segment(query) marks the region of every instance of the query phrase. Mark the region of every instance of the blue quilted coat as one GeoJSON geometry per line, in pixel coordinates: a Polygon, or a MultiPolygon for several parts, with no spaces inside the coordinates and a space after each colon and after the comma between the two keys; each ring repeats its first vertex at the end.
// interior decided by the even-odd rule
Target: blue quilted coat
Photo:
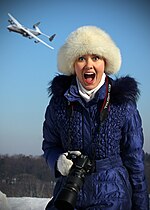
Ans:
{"type": "MultiPolygon", "coordinates": [[[[110,97],[110,104],[107,117],[102,124],[100,121],[100,112],[106,93],[106,81],[105,83],[96,94],[94,99],[87,103],[80,96],[77,88],[76,79],[74,76],[69,76],[59,75],[54,78],[49,89],[52,97],[46,111],[44,124],[43,127],[43,136],[44,138],[42,147],[44,152],[44,157],[51,168],[56,174],[55,165],[59,155],[70,150],[79,150],[90,158],[95,160],[95,171],[91,174],[86,176],[85,181],[78,195],[76,205],[76,209],[85,210],[148,210],[148,196],[144,170],[144,165],[143,160],[144,154],[142,149],[143,145],[143,136],[140,117],[136,106],[136,102],[139,95],[139,91],[135,80],[127,76],[115,80],[111,80],[112,87],[110,97]]],[[[54,198],[47,207],[47,210],[53,210],[57,209],[52,205],[55,198],[65,182],[66,177],[60,176],[58,179],[54,192],[54,198]]]]}

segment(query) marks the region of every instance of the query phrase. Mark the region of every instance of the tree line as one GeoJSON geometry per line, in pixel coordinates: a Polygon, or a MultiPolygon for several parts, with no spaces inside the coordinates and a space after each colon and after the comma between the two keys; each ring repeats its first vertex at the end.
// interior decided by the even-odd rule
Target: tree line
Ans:
{"type": "Polygon", "coordinates": [[[50,197],[52,196],[52,192],[55,184],[55,180],[52,174],[43,157],[41,156],[26,156],[21,154],[19,155],[15,155],[11,156],[5,155],[0,155],[0,190],[4,193],[9,197],[20,197],[24,196],[35,197],[50,197]]]}
{"type": "MultiPolygon", "coordinates": [[[[44,158],[41,156],[26,156],[21,154],[19,155],[15,155],[11,156],[7,155],[0,155],[0,190],[4,193],[9,197],[20,197],[24,196],[29,197],[42,197],[49,198],[52,196],[54,185],[55,187],[55,179],[46,163],[44,158]]],[[[145,154],[145,171],[148,184],[149,195],[150,193],[150,154],[146,153],[145,154]]]]}

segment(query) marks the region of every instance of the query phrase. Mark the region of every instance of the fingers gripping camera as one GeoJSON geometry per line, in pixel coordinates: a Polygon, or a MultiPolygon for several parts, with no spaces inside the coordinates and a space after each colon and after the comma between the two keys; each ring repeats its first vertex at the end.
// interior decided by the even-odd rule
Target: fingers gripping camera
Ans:
{"type": "Polygon", "coordinates": [[[72,156],[80,156],[81,154],[81,152],[79,151],[71,151],[64,153],[60,155],[57,161],[57,168],[60,173],[64,176],[67,176],[68,175],[71,168],[73,164],[73,161],[71,159],[72,156]]]}

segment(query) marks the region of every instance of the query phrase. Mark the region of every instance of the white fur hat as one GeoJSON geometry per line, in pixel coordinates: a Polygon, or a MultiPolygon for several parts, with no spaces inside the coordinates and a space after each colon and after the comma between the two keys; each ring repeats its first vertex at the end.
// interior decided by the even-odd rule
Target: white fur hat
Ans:
{"type": "Polygon", "coordinates": [[[58,70],[63,73],[67,75],[70,75],[75,74],[74,69],[74,63],[77,58],[83,55],[90,54],[95,54],[101,56],[105,59],[106,64],[105,71],[106,74],[114,74],[118,72],[120,68],[121,64],[121,56],[119,48],[117,47],[109,35],[105,32],[99,28],[94,26],[84,26],[79,28],[75,31],[70,34],[65,43],[60,49],[58,53],[58,70]]]}

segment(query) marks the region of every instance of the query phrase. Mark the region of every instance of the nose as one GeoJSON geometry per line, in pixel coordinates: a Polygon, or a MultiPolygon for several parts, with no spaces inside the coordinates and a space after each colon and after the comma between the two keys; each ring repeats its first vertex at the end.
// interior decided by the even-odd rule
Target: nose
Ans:
{"type": "Polygon", "coordinates": [[[91,66],[85,66],[85,69],[88,70],[93,69],[93,67],[91,66]]]}
{"type": "Polygon", "coordinates": [[[90,58],[86,60],[85,69],[88,70],[93,69],[93,67],[92,60],[90,58]]]}

